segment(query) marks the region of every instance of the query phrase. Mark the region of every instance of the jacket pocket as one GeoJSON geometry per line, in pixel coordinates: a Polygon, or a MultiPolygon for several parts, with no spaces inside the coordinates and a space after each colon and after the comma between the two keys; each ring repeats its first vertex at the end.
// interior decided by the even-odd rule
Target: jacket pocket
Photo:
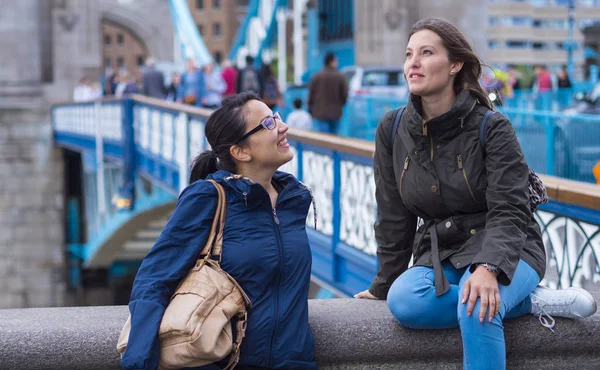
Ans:
{"type": "Polygon", "coordinates": [[[465,169],[463,163],[462,155],[458,154],[460,155],[457,155],[457,162],[459,171],[461,171],[466,185],[471,196],[473,201],[477,202],[476,198],[469,182],[467,174],[465,169]]]}
{"type": "Polygon", "coordinates": [[[465,241],[469,239],[470,235],[464,232],[460,226],[454,216],[453,217],[449,217],[439,222],[435,225],[438,238],[438,242],[441,248],[460,248],[465,241]]]}

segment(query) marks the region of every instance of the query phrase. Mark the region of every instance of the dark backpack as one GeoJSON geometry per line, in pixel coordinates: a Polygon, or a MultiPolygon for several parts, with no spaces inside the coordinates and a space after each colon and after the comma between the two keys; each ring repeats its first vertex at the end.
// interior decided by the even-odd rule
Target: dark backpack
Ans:
{"type": "Polygon", "coordinates": [[[274,105],[278,103],[280,93],[278,87],[277,82],[274,77],[269,77],[265,83],[264,86],[263,100],[265,104],[270,105],[274,105]]]}
{"type": "Polygon", "coordinates": [[[260,84],[258,75],[257,71],[253,68],[247,68],[242,71],[241,91],[253,91],[259,94],[260,90],[260,84]]]}
{"type": "MultiPolygon", "coordinates": [[[[542,181],[536,173],[529,167],[528,184],[530,199],[530,206],[532,213],[541,204],[545,204],[549,201],[547,194],[546,189],[542,181]]],[[[484,115],[480,125],[479,140],[481,147],[485,156],[486,149],[487,121],[496,111],[488,110],[484,115]]],[[[392,129],[390,133],[390,140],[392,149],[394,144],[394,139],[397,133],[401,119],[401,117],[406,107],[404,107],[398,109],[394,112],[392,129]]],[[[414,145],[411,137],[410,142],[414,145]]]]}

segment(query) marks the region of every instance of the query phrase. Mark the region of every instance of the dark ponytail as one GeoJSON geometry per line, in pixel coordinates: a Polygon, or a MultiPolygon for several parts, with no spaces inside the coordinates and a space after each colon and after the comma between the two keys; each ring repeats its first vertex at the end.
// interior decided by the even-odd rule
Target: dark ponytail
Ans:
{"type": "Polygon", "coordinates": [[[237,168],[236,163],[231,156],[230,151],[231,146],[235,144],[238,139],[243,136],[246,131],[246,115],[245,104],[251,100],[262,101],[254,92],[244,92],[225,98],[222,103],[222,106],[213,112],[208,119],[205,126],[205,136],[212,149],[199,154],[191,163],[189,183],[202,179],[206,179],[210,174],[220,170],[226,170],[232,173],[237,173],[237,168]]]}
{"type": "Polygon", "coordinates": [[[419,21],[412,26],[408,38],[412,37],[416,32],[427,29],[435,33],[442,39],[444,47],[447,49],[449,58],[451,62],[462,62],[463,66],[456,76],[454,82],[454,89],[457,94],[466,89],[470,91],[477,98],[480,103],[493,111],[493,106],[489,99],[485,90],[481,85],[479,81],[482,73],[482,62],[465,37],[455,26],[448,22],[439,19],[431,18],[427,18],[419,21]]]}
{"type": "Polygon", "coordinates": [[[189,182],[190,184],[196,181],[201,179],[205,179],[208,175],[217,171],[217,159],[211,150],[204,152],[200,154],[192,161],[191,166],[190,177],[189,182]]]}

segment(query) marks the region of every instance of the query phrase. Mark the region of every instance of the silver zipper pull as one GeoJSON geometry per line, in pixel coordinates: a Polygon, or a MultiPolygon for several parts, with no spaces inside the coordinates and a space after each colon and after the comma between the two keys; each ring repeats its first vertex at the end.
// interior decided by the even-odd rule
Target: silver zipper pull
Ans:
{"type": "Polygon", "coordinates": [[[273,214],[275,223],[278,225],[280,224],[280,222],[276,212],[276,210],[277,209],[273,208],[273,214]]]}
{"type": "Polygon", "coordinates": [[[246,208],[248,206],[247,201],[247,192],[243,192],[243,195],[245,200],[245,204],[246,208]]]}
{"type": "Polygon", "coordinates": [[[403,170],[404,168],[405,172],[408,168],[409,163],[410,159],[410,157],[408,154],[407,157],[405,159],[403,170]]]}
{"type": "Polygon", "coordinates": [[[458,169],[461,170],[463,169],[463,164],[462,157],[461,155],[457,155],[458,169]]]}

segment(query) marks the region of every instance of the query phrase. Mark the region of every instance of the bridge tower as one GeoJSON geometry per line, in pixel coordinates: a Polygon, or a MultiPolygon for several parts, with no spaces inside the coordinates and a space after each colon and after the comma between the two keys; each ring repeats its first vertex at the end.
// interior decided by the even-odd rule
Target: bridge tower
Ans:
{"type": "Polygon", "coordinates": [[[140,39],[147,49],[148,54],[162,61],[172,61],[174,53],[172,24],[166,15],[169,11],[167,2],[160,0],[145,0],[142,8],[139,0],[106,0],[88,1],[66,0],[0,0],[0,22],[3,26],[0,33],[2,67],[0,71],[0,301],[0,308],[59,306],[72,303],[67,292],[67,280],[68,254],[64,247],[69,238],[83,236],[76,224],[70,228],[64,221],[69,213],[76,211],[78,202],[70,202],[80,194],[83,180],[82,159],[77,153],[53,147],[50,108],[53,103],[71,100],[73,88],[84,75],[96,80],[104,72],[102,56],[103,40],[101,33],[103,22],[125,28],[140,39]]]}
{"type": "Polygon", "coordinates": [[[0,33],[2,67],[0,71],[0,189],[0,294],[0,308],[36,306],[58,306],[64,304],[64,281],[62,272],[64,267],[63,244],[64,237],[63,218],[64,211],[63,196],[63,168],[60,150],[53,147],[48,107],[45,89],[51,78],[51,51],[47,47],[50,36],[49,3],[35,0],[10,1],[1,0],[0,22],[3,26],[0,33]]]}

